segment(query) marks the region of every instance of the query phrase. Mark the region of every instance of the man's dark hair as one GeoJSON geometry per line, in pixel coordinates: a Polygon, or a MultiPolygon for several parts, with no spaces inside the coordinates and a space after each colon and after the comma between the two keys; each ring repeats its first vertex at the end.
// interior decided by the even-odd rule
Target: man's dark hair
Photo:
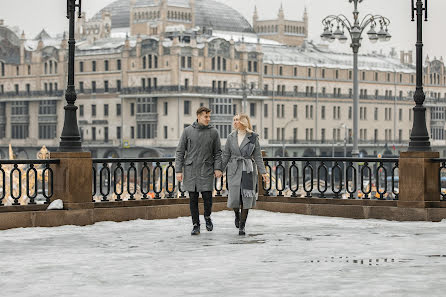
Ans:
{"type": "Polygon", "coordinates": [[[209,113],[212,111],[208,108],[203,106],[199,108],[198,108],[196,112],[197,116],[204,112],[205,113],[209,113]]]}

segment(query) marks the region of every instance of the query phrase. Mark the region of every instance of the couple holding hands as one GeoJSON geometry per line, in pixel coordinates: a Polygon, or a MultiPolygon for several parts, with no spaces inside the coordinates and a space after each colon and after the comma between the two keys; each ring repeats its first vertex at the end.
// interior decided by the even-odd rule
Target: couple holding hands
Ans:
{"type": "Polygon", "coordinates": [[[191,213],[193,225],[192,235],[200,235],[200,225],[198,203],[198,198],[200,191],[204,202],[204,216],[207,230],[212,232],[213,226],[211,218],[212,206],[212,194],[214,182],[214,178],[220,178],[227,166],[228,189],[229,193],[227,207],[233,209],[235,214],[235,225],[239,230],[239,235],[245,235],[245,227],[249,209],[255,207],[257,195],[257,170],[266,182],[267,175],[261,154],[258,136],[252,129],[249,117],[244,114],[236,115],[233,120],[234,130],[228,137],[225,147],[222,153],[219,134],[216,128],[210,125],[211,110],[206,107],[200,107],[197,111],[197,120],[191,125],[185,128],[183,132],[176,150],[176,158],[175,163],[177,180],[183,182],[183,189],[189,192],[191,213]]]}

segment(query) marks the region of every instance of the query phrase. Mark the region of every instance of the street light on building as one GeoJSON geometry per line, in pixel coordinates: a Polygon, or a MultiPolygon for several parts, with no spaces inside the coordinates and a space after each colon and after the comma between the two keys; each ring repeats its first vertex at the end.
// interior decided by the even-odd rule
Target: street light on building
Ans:
{"type": "Polygon", "coordinates": [[[352,157],[358,157],[359,153],[358,144],[358,121],[359,107],[358,84],[358,54],[362,38],[361,36],[365,29],[369,27],[367,34],[369,39],[373,44],[378,41],[386,41],[390,40],[391,36],[388,31],[388,26],[391,22],[388,18],[378,15],[367,14],[360,22],[359,18],[358,3],[364,2],[362,0],[348,0],[349,2],[354,4],[353,17],[353,22],[350,22],[346,16],[342,15],[331,15],[324,18],[322,22],[324,29],[321,38],[330,42],[337,40],[341,43],[346,43],[348,39],[344,32],[347,31],[351,39],[351,47],[353,51],[353,144],[352,157]]]}
{"type": "Polygon", "coordinates": [[[423,90],[423,66],[422,62],[423,56],[422,50],[423,46],[422,37],[422,30],[423,10],[425,14],[425,21],[427,21],[427,0],[424,0],[424,6],[422,0],[417,0],[416,3],[412,0],[412,21],[414,21],[416,11],[417,19],[417,32],[416,55],[416,90],[414,96],[414,100],[417,105],[413,108],[414,114],[413,127],[411,133],[409,145],[409,151],[431,151],[428,132],[426,124],[426,119],[425,117],[426,109],[423,105],[425,98],[425,94],[423,90]]]}
{"type": "Polygon", "coordinates": [[[77,97],[74,84],[74,73],[75,51],[75,21],[76,14],[75,12],[77,6],[78,10],[78,18],[81,18],[81,0],[67,0],[67,17],[69,20],[69,38],[68,42],[69,46],[68,51],[68,79],[67,88],[65,94],[65,98],[68,104],[64,107],[65,111],[64,124],[60,143],[59,150],[65,152],[82,151],[82,145],[77,120],[76,112],[78,107],[74,105],[77,97]]]}

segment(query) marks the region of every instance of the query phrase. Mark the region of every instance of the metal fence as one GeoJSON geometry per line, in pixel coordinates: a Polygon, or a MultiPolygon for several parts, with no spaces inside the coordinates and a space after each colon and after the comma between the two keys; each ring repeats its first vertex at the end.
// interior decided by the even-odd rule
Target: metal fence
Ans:
{"type": "Polygon", "coordinates": [[[53,182],[54,180],[53,171],[50,165],[60,163],[60,160],[56,159],[49,160],[0,160],[0,206],[19,205],[48,204],[54,192],[53,182]]]}
{"type": "MultiPolygon", "coordinates": [[[[398,186],[399,177],[398,172],[398,158],[327,158],[317,157],[287,158],[263,158],[268,174],[268,181],[260,184],[262,194],[266,196],[291,197],[311,197],[326,198],[398,200],[399,191],[398,186]]],[[[186,198],[185,192],[175,176],[174,158],[155,158],[145,159],[137,158],[135,159],[93,159],[93,201],[97,202],[170,198],[186,198]]],[[[226,173],[220,178],[214,180],[214,196],[227,196],[227,182],[226,173]]]]}

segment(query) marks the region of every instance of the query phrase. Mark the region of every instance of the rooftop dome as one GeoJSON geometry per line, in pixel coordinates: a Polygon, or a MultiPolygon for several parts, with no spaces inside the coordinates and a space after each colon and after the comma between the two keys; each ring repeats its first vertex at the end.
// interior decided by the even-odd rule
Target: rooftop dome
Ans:
{"type": "MultiPolygon", "coordinates": [[[[239,32],[254,32],[248,21],[237,11],[225,4],[212,0],[195,0],[195,25],[201,27],[211,27],[216,30],[239,32]]],[[[126,28],[130,27],[130,0],[116,0],[102,9],[93,16],[92,20],[100,20],[103,11],[107,11],[110,12],[112,20],[112,28],[126,28]]],[[[155,6],[159,4],[160,0],[135,0],[135,6],[155,6]]],[[[169,6],[185,7],[189,7],[189,0],[167,0],[169,6]]]]}

